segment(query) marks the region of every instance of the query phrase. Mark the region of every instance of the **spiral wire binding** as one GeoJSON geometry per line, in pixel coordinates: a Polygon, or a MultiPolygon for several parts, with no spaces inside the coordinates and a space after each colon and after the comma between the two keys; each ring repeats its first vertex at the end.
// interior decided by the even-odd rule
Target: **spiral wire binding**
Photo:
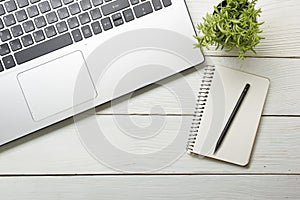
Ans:
{"type": "Polygon", "coordinates": [[[198,135],[201,122],[207,102],[210,90],[212,83],[213,77],[215,73],[215,66],[213,65],[206,65],[204,69],[204,74],[202,78],[199,91],[197,97],[195,108],[194,117],[193,116],[191,127],[187,144],[187,151],[192,152],[193,152],[194,147],[197,136],[198,135]]]}

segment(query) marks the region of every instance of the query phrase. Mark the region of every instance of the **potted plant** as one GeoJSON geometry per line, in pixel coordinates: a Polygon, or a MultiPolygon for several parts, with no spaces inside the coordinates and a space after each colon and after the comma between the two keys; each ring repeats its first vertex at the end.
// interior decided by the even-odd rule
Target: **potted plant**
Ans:
{"type": "Polygon", "coordinates": [[[261,13],[261,9],[255,9],[255,7],[257,0],[223,0],[219,5],[214,7],[214,12],[211,14],[206,14],[206,17],[203,17],[204,21],[198,25],[199,36],[194,36],[198,42],[194,47],[205,47],[209,50],[209,45],[216,45],[216,49],[219,49],[219,47],[227,49],[224,51],[228,52],[235,48],[239,49],[238,50],[238,56],[241,60],[245,58],[245,53],[250,50],[255,53],[254,47],[264,38],[258,35],[263,31],[260,30],[260,26],[264,22],[258,22],[257,20],[261,13]]]}

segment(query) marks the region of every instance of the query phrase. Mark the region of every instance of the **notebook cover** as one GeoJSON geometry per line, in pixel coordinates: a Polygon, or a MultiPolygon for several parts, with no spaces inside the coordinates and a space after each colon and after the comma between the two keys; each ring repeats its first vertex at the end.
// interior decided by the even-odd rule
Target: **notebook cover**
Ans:
{"type": "Polygon", "coordinates": [[[228,68],[222,67],[207,66],[207,72],[213,72],[213,74],[209,73],[205,74],[202,82],[207,84],[202,84],[200,89],[198,102],[196,108],[196,114],[192,125],[191,136],[189,143],[189,151],[193,153],[244,166],[248,164],[259,124],[270,82],[265,78],[228,68]],[[221,145],[218,151],[214,155],[214,150],[218,139],[234,107],[244,88],[248,82],[250,87],[221,145]],[[200,91],[209,91],[205,99],[205,93],[200,91]]]}

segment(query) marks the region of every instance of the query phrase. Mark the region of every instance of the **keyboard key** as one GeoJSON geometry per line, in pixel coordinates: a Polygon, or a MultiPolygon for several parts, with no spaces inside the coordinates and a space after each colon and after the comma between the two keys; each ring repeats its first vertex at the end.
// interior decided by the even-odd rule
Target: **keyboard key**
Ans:
{"type": "Polygon", "coordinates": [[[7,29],[0,31],[0,37],[2,42],[4,42],[11,39],[11,35],[8,29],[7,29]]]}
{"type": "Polygon", "coordinates": [[[6,9],[7,12],[11,12],[17,9],[17,7],[14,0],[9,0],[5,2],[4,5],[6,9]]]}
{"type": "Polygon", "coordinates": [[[23,23],[23,28],[26,33],[27,33],[34,30],[35,29],[34,25],[32,21],[27,21],[23,23]]]}
{"type": "Polygon", "coordinates": [[[5,14],[4,6],[1,4],[0,5],[0,16],[5,14]]]}
{"type": "Polygon", "coordinates": [[[121,19],[115,20],[113,21],[115,26],[117,27],[118,26],[123,24],[124,22],[122,18],[121,19]]]}
{"type": "Polygon", "coordinates": [[[27,15],[25,11],[26,10],[20,10],[16,12],[15,15],[18,22],[21,22],[27,19],[28,19],[27,15]]]}
{"type": "Polygon", "coordinates": [[[50,11],[51,7],[50,9],[50,5],[48,1],[44,1],[38,4],[38,5],[41,13],[45,13],[49,11],[50,11]]]}
{"type": "Polygon", "coordinates": [[[6,26],[10,26],[16,23],[16,22],[15,18],[13,14],[10,14],[5,16],[4,15],[3,20],[6,26]]]}
{"type": "Polygon", "coordinates": [[[60,20],[64,19],[68,17],[69,17],[69,13],[67,8],[65,7],[58,9],[57,12],[58,15],[60,20]]]}
{"type": "Polygon", "coordinates": [[[101,33],[102,31],[100,24],[97,20],[96,22],[94,22],[91,24],[93,32],[95,35],[101,33]]]}
{"type": "Polygon", "coordinates": [[[80,8],[78,3],[74,3],[74,4],[69,5],[69,9],[71,14],[74,15],[79,13],[80,12],[80,8]]]}
{"type": "Polygon", "coordinates": [[[29,4],[28,0],[16,0],[19,7],[20,8],[22,8],[29,5],[29,4]]]}
{"type": "Polygon", "coordinates": [[[34,21],[37,28],[40,28],[46,26],[46,21],[44,17],[45,16],[40,16],[36,18],[35,17],[34,21]]]}
{"type": "Polygon", "coordinates": [[[34,31],[33,35],[35,42],[40,42],[44,40],[45,38],[45,36],[42,30],[40,30],[35,32],[34,31]]]}
{"type": "Polygon", "coordinates": [[[85,11],[91,8],[92,6],[90,0],[81,0],[80,3],[80,5],[83,11],[85,11]]]}
{"type": "Polygon", "coordinates": [[[168,6],[172,5],[172,4],[171,0],[162,0],[164,7],[168,7],[168,6]]]}
{"type": "Polygon", "coordinates": [[[123,17],[122,16],[121,13],[117,13],[113,15],[112,16],[112,20],[114,21],[119,19],[123,17]]]}
{"type": "Polygon", "coordinates": [[[33,44],[33,40],[31,35],[26,35],[22,37],[21,38],[22,42],[24,47],[25,47],[29,46],[33,44]]]}
{"type": "Polygon", "coordinates": [[[124,11],[123,10],[123,15],[126,22],[128,22],[134,20],[134,16],[132,10],[133,9],[128,9],[124,11]]]}
{"type": "Polygon", "coordinates": [[[16,40],[13,40],[9,42],[10,44],[11,49],[12,51],[16,51],[22,48],[22,47],[21,43],[19,39],[14,39],[16,40]]]}
{"type": "Polygon", "coordinates": [[[109,17],[102,19],[101,22],[102,25],[104,30],[106,31],[112,28],[113,28],[111,21],[109,17]]]}
{"type": "Polygon", "coordinates": [[[138,5],[133,8],[134,10],[134,12],[137,18],[144,16],[153,12],[152,6],[151,6],[150,2],[145,2],[145,3],[138,5]]]}
{"type": "Polygon", "coordinates": [[[53,26],[46,27],[44,30],[47,37],[50,38],[56,35],[57,33],[54,26],[52,25],[53,26]]]}
{"type": "Polygon", "coordinates": [[[10,51],[8,44],[4,43],[5,44],[1,44],[0,47],[0,55],[3,56],[11,52],[10,51]]]}
{"type": "Polygon", "coordinates": [[[118,26],[123,24],[124,22],[122,18],[122,17],[121,13],[117,13],[117,14],[112,15],[112,19],[114,23],[115,26],[118,26]]]}
{"type": "Polygon", "coordinates": [[[103,15],[107,16],[108,15],[121,10],[130,6],[129,2],[127,1],[129,0],[117,0],[115,1],[114,1],[110,3],[106,4],[101,7],[103,15]]]}
{"type": "Polygon", "coordinates": [[[61,0],[50,0],[50,3],[53,9],[54,9],[58,8],[62,6],[62,4],[61,0]]]}
{"type": "Polygon", "coordinates": [[[81,41],[83,39],[79,29],[76,29],[71,32],[73,37],[74,41],[77,42],[81,41]]]}
{"type": "Polygon", "coordinates": [[[67,25],[65,21],[64,21],[57,23],[56,26],[58,33],[62,33],[68,30],[67,25]]]}
{"type": "Polygon", "coordinates": [[[39,13],[38,9],[36,5],[34,5],[32,6],[27,8],[27,12],[30,18],[31,16],[31,18],[37,16],[39,13]]]}
{"type": "Polygon", "coordinates": [[[23,31],[21,25],[17,25],[11,28],[11,32],[14,37],[17,37],[23,34],[23,31]]]}
{"type": "Polygon", "coordinates": [[[54,51],[62,48],[72,44],[73,43],[71,37],[69,33],[65,33],[65,34],[59,36],[51,39],[47,41],[40,43],[37,44],[27,49],[22,50],[14,54],[15,56],[16,61],[18,64],[22,64],[31,60],[47,54],[54,51]]]}
{"type": "Polygon", "coordinates": [[[162,9],[162,5],[160,0],[152,0],[152,2],[153,6],[156,11],[162,9]]]}
{"type": "Polygon", "coordinates": [[[0,72],[4,71],[4,70],[3,66],[0,60],[0,72]]]}
{"type": "Polygon", "coordinates": [[[92,19],[95,20],[101,18],[102,16],[99,8],[96,8],[92,10],[91,9],[90,14],[92,19]]]}
{"type": "Polygon", "coordinates": [[[84,13],[82,14],[81,14],[77,17],[79,17],[79,22],[80,20],[81,25],[83,25],[90,22],[90,18],[88,13],[84,13]]]}
{"type": "Polygon", "coordinates": [[[48,23],[50,24],[58,21],[58,19],[55,11],[53,11],[51,12],[46,14],[46,18],[48,23]]]}
{"type": "Polygon", "coordinates": [[[73,18],[69,18],[67,21],[68,24],[70,29],[72,29],[79,26],[79,22],[77,18],[78,17],[71,17],[73,18]]]}
{"type": "Polygon", "coordinates": [[[15,62],[12,56],[10,55],[8,56],[7,56],[2,59],[4,65],[6,69],[8,69],[12,68],[16,66],[15,62]]]}
{"type": "Polygon", "coordinates": [[[88,25],[84,26],[81,28],[81,30],[83,34],[84,38],[88,38],[92,36],[92,32],[90,26],[88,25]]]}
{"type": "Polygon", "coordinates": [[[103,4],[103,0],[92,0],[92,2],[94,6],[98,6],[102,4],[103,4]]]}

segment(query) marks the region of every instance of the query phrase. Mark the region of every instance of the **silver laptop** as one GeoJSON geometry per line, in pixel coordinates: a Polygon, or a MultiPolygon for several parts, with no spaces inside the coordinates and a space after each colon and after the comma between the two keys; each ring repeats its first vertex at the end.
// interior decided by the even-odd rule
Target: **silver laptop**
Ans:
{"type": "Polygon", "coordinates": [[[195,33],[185,2],[181,0],[0,0],[0,89],[1,93],[0,102],[0,145],[4,144],[69,117],[111,100],[198,64],[204,61],[203,54],[192,46],[194,42],[192,37],[195,33]]]}

